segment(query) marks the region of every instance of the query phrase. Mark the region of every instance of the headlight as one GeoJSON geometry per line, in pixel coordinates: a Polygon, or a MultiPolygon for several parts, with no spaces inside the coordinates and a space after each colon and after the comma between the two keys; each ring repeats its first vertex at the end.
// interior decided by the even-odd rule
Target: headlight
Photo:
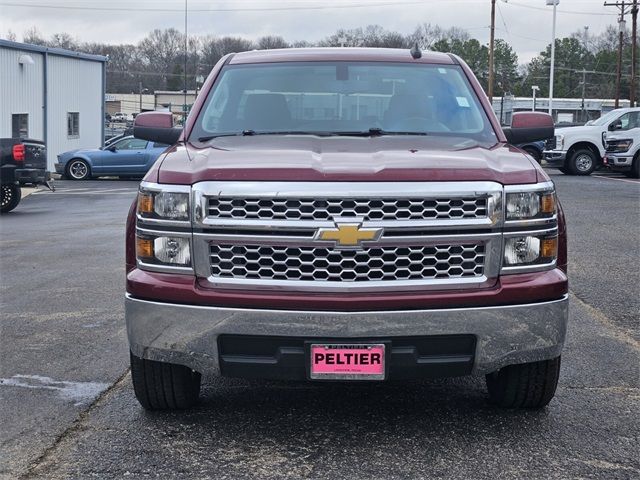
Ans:
{"type": "Polygon", "coordinates": [[[556,199],[554,190],[547,190],[543,191],[507,192],[505,206],[506,216],[506,220],[527,220],[551,217],[556,214],[556,199]]]}
{"type": "Polygon", "coordinates": [[[136,255],[139,261],[145,263],[147,267],[155,265],[160,266],[170,266],[189,267],[191,264],[190,239],[185,237],[174,236],[169,233],[165,236],[136,235],[136,255]]]}
{"type": "Polygon", "coordinates": [[[629,139],[623,140],[613,140],[607,142],[607,152],[614,153],[622,153],[626,152],[630,149],[633,144],[633,140],[629,139]]]}
{"type": "Polygon", "coordinates": [[[558,150],[562,150],[564,145],[564,136],[562,135],[556,135],[555,138],[555,142],[556,144],[555,149],[558,150]]]}
{"type": "Polygon", "coordinates": [[[558,244],[558,236],[545,236],[524,235],[520,236],[508,237],[505,240],[503,267],[524,266],[531,266],[549,264],[554,262],[557,258],[558,244]]]}
{"type": "Polygon", "coordinates": [[[144,218],[187,221],[185,220],[189,220],[189,193],[185,192],[159,191],[147,190],[142,187],[138,195],[137,210],[138,214],[144,218]]]}

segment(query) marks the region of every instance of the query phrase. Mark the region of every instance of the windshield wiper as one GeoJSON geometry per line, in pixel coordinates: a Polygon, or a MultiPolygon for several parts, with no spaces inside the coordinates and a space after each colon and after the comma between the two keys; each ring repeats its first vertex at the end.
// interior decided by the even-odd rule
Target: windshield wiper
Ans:
{"type": "Polygon", "coordinates": [[[257,131],[249,129],[239,132],[223,133],[200,137],[197,141],[206,142],[213,139],[221,137],[240,136],[282,135],[298,135],[321,136],[325,137],[332,136],[343,136],[366,137],[393,135],[417,135],[424,136],[429,135],[425,132],[397,131],[386,131],[377,127],[372,127],[367,130],[359,131],[271,131],[257,131]]]}
{"type": "Polygon", "coordinates": [[[381,128],[377,127],[372,127],[365,131],[348,131],[332,132],[333,134],[341,136],[353,136],[366,137],[400,135],[417,135],[424,136],[429,135],[425,132],[398,131],[386,131],[381,128]]]}
{"type": "Polygon", "coordinates": [[[256,132],[253,130],[244,130],[240,132],[235,132],[215,134],[207,136],[199,137],[198,140],[200,142],[206,142],[213,139],[221,137],[240,136],[248,136],[255,135],[256,132]]]}

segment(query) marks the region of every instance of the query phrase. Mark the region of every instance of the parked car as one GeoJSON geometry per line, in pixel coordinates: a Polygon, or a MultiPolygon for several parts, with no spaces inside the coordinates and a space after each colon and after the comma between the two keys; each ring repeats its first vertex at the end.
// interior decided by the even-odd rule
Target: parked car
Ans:
{"type": "Polygon", "coordinates": [[[124,176],[128,177],[143,176],[151,167],[156,160],[169,145],[157,142],[150,142],[129,136],[120,139],[103,148],[93,149],[82,149],[69,151],[59,155],[55,164],[56,172],[72,180],[83,180],[103,176],[124,176]]]}
{"type": "Polygon", "coordinates": [[[114,122],[125,122],[130,119],[129,118],[126,113],[119,112],[115,113],[111,116],[111,121],[114,122]]]}
{"type": "Polygon", "coordinates": [[[543,150],[544,152],[545,141],[537,141],[535,142],[531,142],[517,145],[517,147],[525,151],[535,159],[540,164],[542,157],[543,150]]]}
{"type": "Polygon", "coordinates": [[[570,175],[589,175],[602,164],[605,153],[605,136],[607,132],[620,131],[625,131],[638,125],[639,106],[634,108],[625,108],[613,110],[596,120],[591,121],[583,126],[556,129],[556,137],[544,148],[543,157],[548,166],[559,168],[561,172],[570,175]]]}
{"type": "Polygon", "coordinates": [[[46,170],[47,162],[46,148],[44,142],[38,140],[13,138],[0,138],[0,184],[1,190],[0,213],[6,213],[15,209],[21,200],[21,187],[25,185],[33,185],[44,184],[51,188],[49,183],[50,175],[46,170]]]}
{"type": "Polygon", "coordinates": [[[553,121],[547,113],[515,112],[511,127],[502,130],[479,83],[467,65],[456,55],[413,50],[332,48],[253,51],[227,55],[214,67],[183,129],[175,128],[170,112],[139,113],[134,126],[135,137],[176,145],[146,174],[127,220],[125,309],[134,391],[140,403],[147,409],[187,408],[197,401],[202,373],[236,377],[290,380],[364,382],[485,374],[490,400],[504,407],[542,407],[552,399],[556,388],[568,316],[568,294],[565,220],[549,176],[530,156],[511,146],[553,137],[553,121]]]}
{"type": "Polygon", "coordinates": [[[627,176],[634,178],[640,178],[640,125],[623,132],[619,131],[607,133],[606,138],[606,150],[604,162],[611,170],[621,172],[627,176]]]}

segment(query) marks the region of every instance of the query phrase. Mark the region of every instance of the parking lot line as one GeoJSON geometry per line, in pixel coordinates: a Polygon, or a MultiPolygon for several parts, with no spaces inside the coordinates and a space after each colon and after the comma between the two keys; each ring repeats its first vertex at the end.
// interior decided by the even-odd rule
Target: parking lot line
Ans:
{"type": "Polygon", "coordinates": [[[640,184],[640,181],[631,179],[626,179],[613,177],[601,175],[593,175],[593,177],[611,180],[620,181],[628,183],[640,184]]]}

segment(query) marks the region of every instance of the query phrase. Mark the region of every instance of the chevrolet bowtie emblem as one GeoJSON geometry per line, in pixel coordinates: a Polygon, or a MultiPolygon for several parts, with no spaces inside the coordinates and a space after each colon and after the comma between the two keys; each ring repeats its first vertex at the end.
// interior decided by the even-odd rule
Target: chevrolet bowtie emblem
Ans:
{"type": "Polygon", "coordinates": [[[320,228],[315,236],[315,240],[334,241],[337,248],[356,248],[362,246],[362,241],[375,241],[379,239],[382,233],[382,228],[361,228],[359,223],[336,222],[336,228],[320,228]]]}

